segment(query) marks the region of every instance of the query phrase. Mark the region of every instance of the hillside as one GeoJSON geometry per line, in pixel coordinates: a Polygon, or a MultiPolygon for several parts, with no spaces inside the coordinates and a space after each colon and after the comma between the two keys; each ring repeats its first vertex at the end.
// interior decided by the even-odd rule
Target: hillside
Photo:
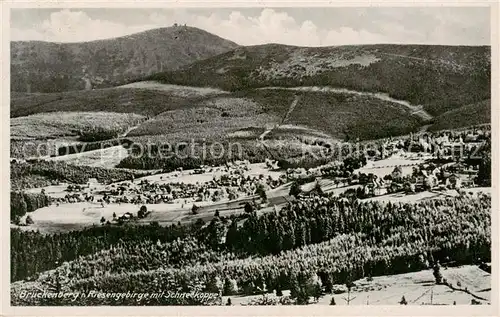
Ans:
{"type": "Polygon", "coordinates": [[[444,113],[434,119],[434,124],[428,130],[435,131],[446,129],[453,129],[482,124],[489,123],[491,122],[491,100],[485,100],[472,104],[466,105],[461,107],[444,113]]]}
{"type": "Polygon", "coordinates": [[[11,42],[11,90],[22,92],[56,92],[89,88],[107,87],[159,72],[173,70],[193,62],[226,52],[238,46],[234,43],[202,30],[192,27],[179,26],[151,30],[119,38],[79,43],[55,43],[35,41],[21,42],[11,42]]]}
{"type": "MultiPolygon", "coordinates": [[[[208,225],[173,226],[95,226],[78,232],[74,231],[55,235],[50,240],[33,232],[11,230],[13,251],[11,257],[12,277],[11,291],[13,305],[32,305],[49,304],[44,299],[20,295],[27,292],[52,290],[57,283],[61,292],[78,294],[90,290],[98,290],[104,293],[146,292],[150,293],[181,290],[188,292],[200,290],[234,296],[250,296],[260,293],[295,289],[296,284],[310,285],[310,276],[321,282],[317,296],[324,292],[338,294],[336,285],[353,282],[351,291],[365,301],[366,292],[374,292],[370,304],[389,297],[394,304],[404,294],[410,303],[433,302],[451,304],[457,294],[447,294],[446,300],[442,297],[446,284],[450,289],[481,294],[487,303],[488,280],[492,277],[471,266],[460,269],[438,268],[440,275],[446,279],[439,283],[429,268],[430,260],[457,265],[472,265],[479,257],[488,263],[491,258],[491,197],[487,195],[474,197],[463,196],[416,203],[384,204],[378,202],[346,201],[333,197],[321,199],[312,198],[291,202],[277,212],[262,213],[228,219],[216,216],[208,225]],[[433,289],[437,290],[435,298],[422,297],[433,289]],[[388,278],[387,275],[417,272],[410,275],[388,278]],[[235,287],[229,289],[225,280],[234,280],[235,287]],[[59,246],[61,253],[48,252],[59,246]],[[40,264],[32,260],[41,257],[40,264]],[[383,286],[400,288],[390,290],[383,286]],[[225,232],[231,232],[223,239],[225,232]]],[[[78,299],[78,305],[162,305],[175,304],[166,297],[151,299],[146,297],[141,303],[136,299],[85,296],[78,299]]],[[[66,305],[70,302],[62,299],[51,304],[66,305]]]]}
{"type": "Polygon", "coordinates": [[[255,140],[263,131],[281,123],[285,129],[276,129],[269,137],[281,132],[283,137],[291,137],[299,135],[323,135],[337,139],[354,138],[369,139],[408,133],[417,129],[425,121],[405,106],[369,95],[362,95],[315,90],[257,89],[232,92],[142,82],[135,85],[127,85],[122,87],[60,93],[42,94],[14,93],[11,99],[11,117],[15,118],[41,113],[64,112],[104,112],[133,113],[151,117],[128,135],[130,136],[151,136],[166,135],[170,139],[183,140],[193,138],[224,139],[244,135],[255,140]],[[292,110],[291,105],[296,95],[300,98],[292,110]]]}
{"type": "Polygon", "coordinates": [[[231,90],[244,90],[250,88],[273,86],[291,87],[296,86],[328,86],[375,93],[387,93],[390,97],[406,101],[415,105],[422,105],[424,110],[435,116],[460,106],[490,98],[490,47],[411,45],[368,45],[308,48],[273,44],[255,46],[239,47],[229,52],[191,64],[177,71],[169,71],[153,75],[148,78],[166,83],[199,86],[208,86],[231,90]]]}
{"type": "Polygon", "coordinates": [[[90,111],[101,111],[127,113],[133,113],[147,115],[156,115],[164,111],[170,110],[185,106],[197,96],[181,96],[165,91],[160,91],[144,89],[122,88],[107,88],[105,89],[97,89],[89,91],[76,91],[59,93],[41,94],[16,93],[11,96],[11,106],[10,110],[11,118],[25,116],[40,113],[63,111],[71,112],[90,111]]]}

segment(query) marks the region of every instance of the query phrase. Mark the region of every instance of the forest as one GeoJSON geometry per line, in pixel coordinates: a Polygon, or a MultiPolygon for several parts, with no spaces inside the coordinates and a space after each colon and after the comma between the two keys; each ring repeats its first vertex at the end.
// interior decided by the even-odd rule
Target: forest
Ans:
{"type": "Polygon", "coordinates": [[[26,162],[18,162],[14,160],[10,165],[11,179],[11,190],[20,190],[29,188],[44,187],[59,182],[68,182],[78,184],[86,184],[90,178],[95,178],[100,182],[106,184],[130,179],[134,177],[138,177],[148,175],[148,172],[140,172],[114,168],[104,168],[88,166],[79,166],[56,161],[33,160],[26,162]]]}
{"type": "MultiPolygon", "coordinates": [[[[471,264],[491,260],[490,212],[492,198],[486,194],[474,197],[465,194],[455,198],[446,198],[416,203],[388,203],[351,201],[336,197],[315,195],[292,202],[280,211],[258,215],[254,212],[242,217],[216,217],[205,225],[201,220],[189,226],[173,225],[165,228],[154,224],[144,227],[128,227],[104,226],[83,231],[49,236],[12,230],[12,280],[28,278],[42,285],[58,285],[60,290],[70,291],[99,290],[105,292],[205,291],[245,295],[274,290],[294,289],[293,296],[297,297],[303,292],[307,292],[305,280],[321,279],[321,292],[331,292],[334,284],[341,284],[364,277],[412,272],[427,268],[437,261],[451,265],[471,264]],[[56,267],[55,271],[38,276],[34,273],[56,267]]],[[[107,299],[87,298],[78,304],[134,305],[135,301],[125,299],[118,301],[107,299]]],[[[166,299],[148,299],[144,304],[173,304],[166,299]]],[[[175,304],[196,304],[190,301],[175,304]]]]}
{"type": "Polygon", "coordinates": [[[44,207],[49,206],[50,202],[49,197],[42,193],[38,194],[31,193],[17,192],[11,192],[10,197],[10,208],[11,212],[10,217],[14,223],[18,222],[20,217],[24,216],[27,212],[31,212],[44,207]]]}

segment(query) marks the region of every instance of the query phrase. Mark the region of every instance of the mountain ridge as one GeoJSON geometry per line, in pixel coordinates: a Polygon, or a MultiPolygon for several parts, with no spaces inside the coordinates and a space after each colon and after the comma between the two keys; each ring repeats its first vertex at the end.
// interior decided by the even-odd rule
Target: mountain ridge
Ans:
{"type": "Polygon", "coordinates": [[[59,43],[39,41],[11,41],[11,90],[21,92],[57,92],[109,87],[128,82],[157,72],[177,69],[192,62],[222,53],[238,47],[237,43],[232,42],[198,28],[183,26],[173,26],[164,28],[154,29],[116,38],[74,43],[59,43]]]}
{"type": "Polygon", "coordinates": [[[463,105],[476,102],[490,98],[491,48],[487,46],[397,45],[384,44],[335,46],[327,47],[300,47],[274,44],[253,46],[241,46],[232,50],[185,66],[178,70],[158,73],[147,77],[148,80],[156,80],[164,83],[195,86],[207,86],[228,90],[241,90],[271,86],[291,87],[302,86],[326,86],[378,93],[386,93],[392,98],[406,100],[416,105],[423,105],[425,110],[435,116],[463,105]]]}

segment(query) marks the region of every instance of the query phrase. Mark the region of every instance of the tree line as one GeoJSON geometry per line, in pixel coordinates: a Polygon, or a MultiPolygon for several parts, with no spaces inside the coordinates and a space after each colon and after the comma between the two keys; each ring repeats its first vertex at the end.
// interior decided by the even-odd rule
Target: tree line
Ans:
{"type": "Polygon", "coordinates": [[[77,143],[69,145],[59,147],[57,150],[58,156],[80,153],[108,148],[109,147],[122,145],[127,148],[129,147],[132,141],[125,139],[111,139],[113,140],[103,139],[109,141],[105,141],[99,140],[90,142],[82,143],[77,143]]]}
{"type": "Polygon", "coordinates": [[[11,162],[10,166],[11,176],[11,186],[13,190],[20,190],[35,187],[32,185],[50,185],[53,181],[58,182],[67,182],[79,184],[86,184],[90,178],[94,178],[101,183],[105,184],[127,180],[137,177],[148,175],[148,173],[115,168],[106,168],[87,166],[79,166],[56,161],[34,160],[27,162],[11,162]]]}
{"type": "MultiPolygon", "coordinates": [[[[98,289],[108,292],[170,290],[175,291],[214,290],[215,280],[221,280],[218,290],[223,292],[226,279],[235,285],[238,294],[254,294],[264,290],[283,290],[298,286],[300,296],[302,280],[317,277],[322,283],[321,292],[331,292],[333,285],[368,276],[403,273],[423,269],[438,260],[454,264],[475,263],[480,258],[485,262],[491,258],[490,216],[492,199],[488,196],[472,197],[465,196],[410,204],[383,204],[376,202],[351,202],[333,197],[316,197],[295,201],[277,213],[271,212],[259,216],[253,213],[246,218],[234,219],[217,216],[206,226],[198,222],[187,227],[175,226],[163,228],[158,226],[136,227],[105,227],[92,229],[98,236],[89,236],[91,231],[78,232],[49,237],[34,233],[16,232],[17,238],[12,242],[13,252],[18,252],[13,267],[31,265],[30,257],[55,268],[54,259],[65,259],[70,261],[57,269],[59,273],[67,278],[69,288],[75,290],[98,289]],[[87,256],[74,261],[85,249],[80,246],[86,246],[87,256]],[[27,236],[38,243],[30,243],[30,248],[25,247],[27,236]],[[129,267],[136,273],[131,274],[129,267]],[[166,243],[178,240],[173,244],[166,243]]],[[[17,270],[23,275],[25,267],[17,270]]],[[[104,302],[89,300],[93,304],[104,302]]],[[[169,304],[165,302],[153,302],[157,304],[169,304]]],[[[55,279],[52,274],[47,279],[55,279]]],[[[124,300],[123,304],[133,304],[124,300]]]]}
{"type": "Polygon", "coordinates": [[[50,205],[50,200],[48,196],[44,194],[40,193],[29,193],[13,191],[10,194],[10,218],[14,223],[18,223],[20,218],[26,214],[27,212],[31,212],[36,210],[50,205]]]}

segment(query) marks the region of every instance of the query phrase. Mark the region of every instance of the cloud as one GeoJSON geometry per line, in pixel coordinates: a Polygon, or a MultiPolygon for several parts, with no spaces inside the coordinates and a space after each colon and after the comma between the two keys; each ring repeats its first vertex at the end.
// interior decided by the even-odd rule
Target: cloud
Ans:
{"type": "Polygon", "coordinates": [[[331,14],[311,14],[302,20],[285,9],[273,9],[267,8],[252,16],[244,9],[229,11],[216,11],[212,13],[191,11],[186,9],[177,10],[155,10],[139,21],[125,21],[118,19],[93,18],[85,11],[63,10],[51,13],[49,17],[42,22],[28,29],[12,28],[11,33],[12,40],[39,40],[59,42],[78,42],[117,37],[155,28],[169,26],[175,23],[185,24],[197,27],[243,45],[253,45],[269,43],[277,43],[304,46],[321,46],[355,44],[395,43],[436,44],[454,44],[473,45],[489,43],[489,24],[479,23],[484,17],[484,10],[472,15],[467,10],[457,11],[453,9],[436,11],[431,9],[383,9],[353,8],[340,10],[332,9],[331,14]]]}
{"type": "Polygon", "coordinates": [[[313,22],[309,21],[299,23],[291,16],[285,12],[278,12],[272,9],[263,9],[259,16],[251,17],[253,16],[245,17],[240,11],[233,11],[225,18],[214,15],[207,17],[199,16],[189,20],[196,26],[243,45],[251,45],[269,43],[278,43],[294,45],[307,45],[314,46],[321,45],[321,38],[318,34],[320,31],[313,22]]]}
{"type": "Polygon", "coordinates": [[[49,19],[45,20],[40,24],[31,29],[25,29],[11,28],[11,40],[36,40],[56,42],[79,42],[111,38],[131,34],[157,27],[154,25],[137,25],[127,26],[123,24],[105,20],[93,19],[82,11],[72,11],[65,9],[60,11],[51,13],[49,19]]]}

